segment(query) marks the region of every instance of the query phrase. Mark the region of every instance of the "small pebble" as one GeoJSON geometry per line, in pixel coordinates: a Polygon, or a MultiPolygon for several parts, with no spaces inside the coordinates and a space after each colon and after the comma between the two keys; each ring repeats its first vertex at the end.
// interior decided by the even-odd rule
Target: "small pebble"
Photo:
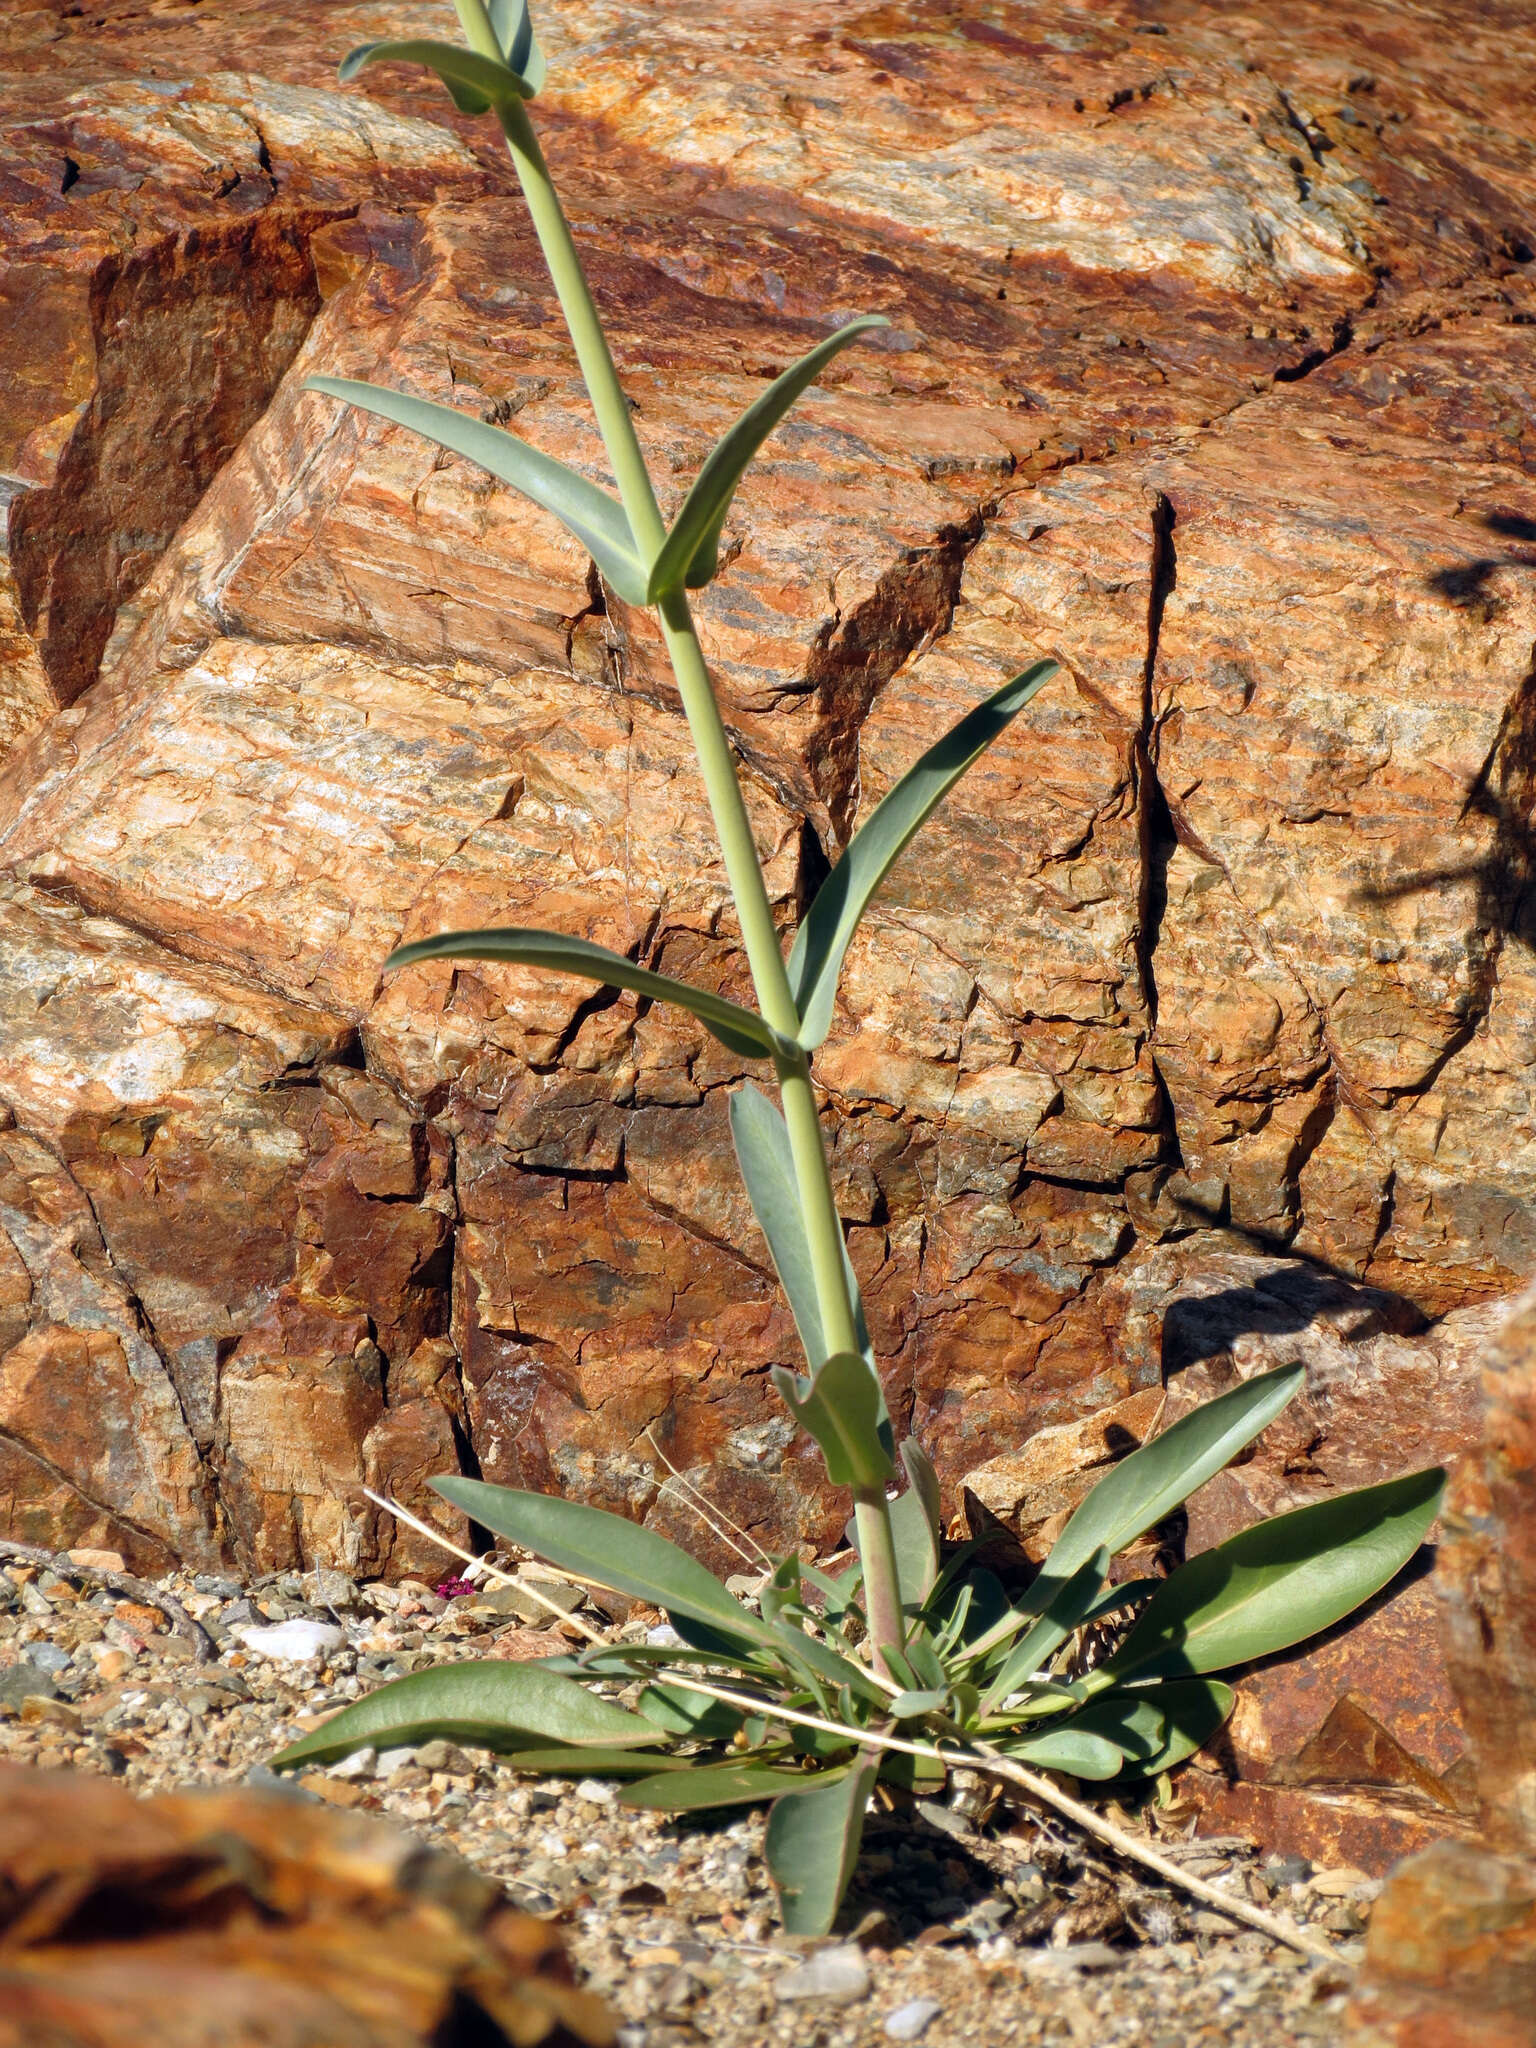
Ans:
{"type": "Polygon", "coordinates": [[[351,1780],[371,1780],[376,1774],[379,1759],[373,1747],[363,1747],[340,1759],[328,1767],[327,1775],[336,1779],[351,1780]]]}
{"type": "Polygon", "coordinates": [[[889,2038],[902,2042],[918,2041],[943,2008],[937,1999],[919,1998],[907,2002],[895,2008],[885,2017],[883,2030],[889,2038]]]}
{"type": "Polygon", "coordinates": [[[868,1996],[871,1982],[868,1966],[862,1951],[855,1943],[820,1950],[777,1978],[773,1988],[778,2001],[817,2001],[839,2006],[856,2003],[868,1996]]]}
{"type": "Polygon", "coordinates": [[[340,1647],[346,1640],[345,1631],[337,1625],[303,1620],[291,1620],[271,1626],[245,1625],[233,1631],[247,1647],[261,1657],[294,1662],[304,1662],[340,1647]]]}
{"type": "Polygon", "coordinates": [[[0,1671],[0,1710],[18,1710],[26,1699],[36,1696],[55,1697],[59,1690],[50,1675],[30,1662],[24,1662],[0,1671]]]}
{"type": "Polygon", "coordinates": [[[118,1574],[125,1572],[125,1561],[121,1553],[113,1550],[90,1548],[76,1548],[66,1552],[70,1562],[83,1569],[118,1574]]]}
{"type": "Polygon", "coordinates": [[[1034,1950],[1024,1959],[1028,1973],[1046,1976],[1067,1971],[1090,1971],[1117,1967],[1127,1960],[1127,1952],[1113,1947],[1102,1941],[1088,1941],[1067,1945],[1058,1949],[1034,1950]]]}

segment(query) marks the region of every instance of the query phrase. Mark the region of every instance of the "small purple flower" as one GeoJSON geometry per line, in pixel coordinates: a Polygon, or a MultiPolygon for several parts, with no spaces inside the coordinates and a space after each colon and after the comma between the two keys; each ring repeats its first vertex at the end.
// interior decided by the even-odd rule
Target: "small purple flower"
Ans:
{"type": "Polygon", "coordinates": [[[454,1577],[446,1580],[436,1585],[433,1590],[438,1597],[448,1600],[474,1593],[476,1589],[472,1582],[461,1577],[454,1577]]]}

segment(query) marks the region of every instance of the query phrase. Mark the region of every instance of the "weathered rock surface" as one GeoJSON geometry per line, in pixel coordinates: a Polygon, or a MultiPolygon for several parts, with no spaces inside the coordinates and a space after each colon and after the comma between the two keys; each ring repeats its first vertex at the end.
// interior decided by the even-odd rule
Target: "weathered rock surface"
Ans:
{"type": "Polygon", "coordinates": [[[0,1806],[0,2041],[10,2048],[47,2041],[62,2048],[132,2048],[151,2039],[179,2048],[284,2042],[296,2048],[400,2048],[513,2043],[529,2048],[608,2048],[615,2029],[601,2001],[576,1987],[556,1930],[509,1907],[497,1887],[468,1865],[366,1816],[250,1791],[182,1793],[141,1800],[95,1776],[5,1768],[0,1806]]]}
{"type": "Polygon", "coordinates": [[[1482,1361],[1482,1442],[1461,1464],[1449,1502],[1440,1578],[1450,1679],[1459,1698],[1470,1747],[1468,1774],[1482,1833],[1476,1844],[1439,1843],[1395,1870],[1373,1916],[1364,1977],[1349,2014],[1348,2038],[1355,2048],[1517,2048],[1536,2040],[1536,1808],[1531,1705],[1536,1637],[1536,1589],[1531,1570],[1536,1518],[1536,1304],[1528,1292],[1500,1326],[1482,1361]]]}
{"type": "MultiPolygon", "coordinates": [[[[1068,671],[960,788],[890,883],[854,950],[825,1056],[839,1197],[895,1408],[958,1482],[1043,1542],[1101,1461],[1228,1376],[1305,1355],[1310,1389],[1293,1428],[1196,1504],[1188,1540],[1473,1441],[1471,1350],[1536,1260],[1536,977],[1532,963],[1534,152],[1519,109],[1536,83],[1536,40],[1519,9],[1466,4],[1243,12],[1203,5],[822,8],[547,0],[552,82],[539,114],[655,468],[673,495],[761,382],[851,310],[884,310],[892,329],[842,358],[744,484],[700,616],[786,928],[852,827],[941,726],[1042,650],[1068,671]]],[[[0,1271],[0,1480],[7,1519],[33,1538],[247,1563],[390,1562],[367,1487],[411,1500],[448,1464],[594,1499],[699,1540],[663,1481],[662,1455],[768,1541],[828,1539],[841,1519],[765,1385],[794,1339],[735,1179],[723,1111],[737,1066],[687,1021],[556,978],[477,966],[379,976],[390,946],[452,924],[548,923],[742,994],[745,973],[683,726],[651,625],[606,593],[564,533],[464,463],[300,388],[313,371],[366,377],[467,406],[598,476],[603,462],[524,215],[491,136],[404,69],[334,93],[333,61],[368,36],[444,28],[429,0],[106,5],[85,25],[51,7],[13,9],[0,33],[1,246],[10,264],[0,434],[10,525],[0,836],[7,1232],[17,1253],[0,1271]]],[[[1461,1739],[1419,1582],[1310,1666],[1259,1675],[1232,1734],[1238,1785],[1423,1827],[1462,1826],[1461,1739]]]]}

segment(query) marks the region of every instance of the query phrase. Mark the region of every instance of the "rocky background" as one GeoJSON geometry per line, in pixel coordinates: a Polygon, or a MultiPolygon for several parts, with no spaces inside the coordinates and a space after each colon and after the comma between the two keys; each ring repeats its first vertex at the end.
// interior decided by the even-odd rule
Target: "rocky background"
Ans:
{"type": "MultiPolygon", "coordinates": [[[[665,498],[765,380],[853,311],[890,317],[771,442],[727,525],[729,568],[698,608],[786,928],[866,808],[945,724],[1040,652],[1066,669],[928,828],[855,944],[825,1057],[840,1198],[896,1413],[936,1454],[956,1516],[1001,1516],[1037,1551],[1097,1466],[1233,1376],[1304,1356],[1310,1392],[1260,1454],[1195,1502],[1187,1541],[1476,1442],[1480,1353],[1536,1259],[1536,549],[1535,28],[1515,0],[1114,4],[544,0],[552,79],[537,112],[665,498]]],[[[710,1549],[666,1479],[672,1465],[768,1543],[832,1541],[841,1520],[765,1383],[794,1345],[728,1152],[730,1057],[683,1019],[533,972],[439,965],[381,980],[390,947],[453,924],[557,925],[743,995],[745,971],[686,736],[651,622],[614,598],[561,530],[473,468],[299,388],[317,370],[454,401],[601,476],[602,454],[494,127],[462,121],[425,75],[389,69],[339,92],[333,66],[358,41],[452,28],[436,0],[12,0],[0,25],[0,456],[8,535],[0,598],[0,1523],[25,1542],[114,1548],[136,1569],[422,1568],[364,1487],[424,1505],[427,1476],[456,1466],[616,1507],[710,1549]]],[[[1348,1861],[1458,1828],[1474,1801],[1424,1578],[1316,1658],[1259,1677],[1233,1730],[1232,1820],[1275,1832],[1300,1788],[1348,1861]]]]}

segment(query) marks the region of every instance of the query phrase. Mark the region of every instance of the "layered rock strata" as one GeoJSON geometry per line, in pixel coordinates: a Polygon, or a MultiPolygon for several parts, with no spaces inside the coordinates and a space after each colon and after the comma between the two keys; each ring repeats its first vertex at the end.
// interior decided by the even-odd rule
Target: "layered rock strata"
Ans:
{"type": "MultiPolygon", "coordinates": [[[[1064,1511],[1082,1474],[1196,1396],[1283,1354],[1309,1363],[1303,1420],[1195,1507],[1189,1538],[1467,1445],[1471,1347],[1536,1259],[1536,980],[1531,966],[1536,494],[1532,487],[1534,155],[1516,108],[1536,77],[1536,39],[1517,8],[1301,5],[1276,18],[1207,5],[826,10],[551,0],[544,130],[668,502],[762,381],[853,310],[891,318],[778,433],[741,491],[700,620],[786,928],[861,817],[941,727],[1040,651],[1066,672],[961,786],[890,882],[855,946],[823,1061],[838,1193],[895,1410],[933,1450],[957,1512],[964,1483],[1029,1533],[1064,1511]]],[[[745,964],[660,645],[556,527],[468,465],[301,388],[314,371],[371,378],[480,412],[598,477],[603,459],[520,202],[490,137],[407,70],[336,93],[330,66],[355,41],[447,26],[428,0],[104,5],[88,29],[50,6],[13,9],[1,34],[8,373],[1,408],[10,538],[1,824],[7,1264],[0,1268],[0,1505],[26,1537],[246,1564],[389,1561],[371,1490],[411,1499],[445,1465],[576,1494],[712,1546],[666,1479],[670,1464],[766,1542],[831,1540],[842,1518],[766,1387],[795,1346],[732,1166],[723,1105],[740,1066],[684,1019],[546,975],[463,965],[380,977],[390,947],[453,924],[546,923],[743,996],[745,964]]],[[[1323,1664],[1256,1684],[1234,1731],[1239,1779],[1373,1788],[1417,1825],[1461,1825],[1460,1737],[1415,1584],[1323,1664]]]]}

